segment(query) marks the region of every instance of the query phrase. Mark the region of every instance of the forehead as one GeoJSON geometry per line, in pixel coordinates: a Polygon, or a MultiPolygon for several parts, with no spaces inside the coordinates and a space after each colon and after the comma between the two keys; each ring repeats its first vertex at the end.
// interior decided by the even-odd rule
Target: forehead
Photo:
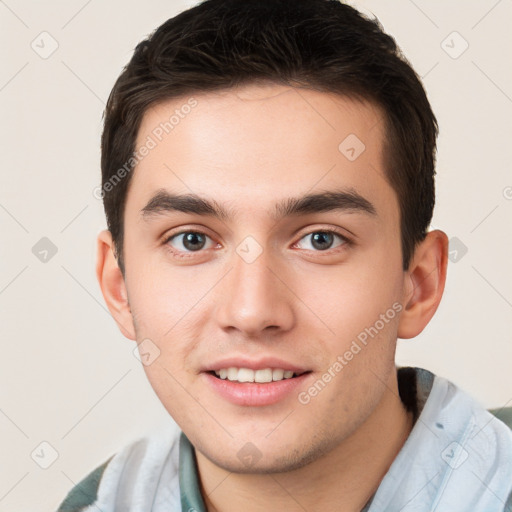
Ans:
{"type": "Polygon", "coordinates": [[[136,152],[145,147],[149,148],[136,165],[127,203],[135,199],[139,206],[159,189],[166,188],[176,193],[194,193],[228,204],[235,210],[253,211],[260,206],[267,210],[274,199],[319,190],[351,188],[378,204],[397,201],[385,177],[383,162],[384,118],[380,109],[372,104],[328,93],[294,87],[269,84],[265,85],[250,85],[216,92],[193,94],[163,102],[148,109],[142,120],[137,137],[136,152]]]}

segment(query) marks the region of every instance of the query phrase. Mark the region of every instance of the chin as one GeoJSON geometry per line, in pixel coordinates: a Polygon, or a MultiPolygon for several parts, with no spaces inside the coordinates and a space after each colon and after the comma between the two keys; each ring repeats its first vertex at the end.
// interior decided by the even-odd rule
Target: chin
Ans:
{"type": "Polygon", "coordinates": [[[309,447],[305,445],[287,449],[282,446],[273,447],[269,446],[261,450],[254,444],[249,441],[232,456],[228,458],[225,456],[226,452],[212,454],[200,449],[202,454],[217,466],[232,473],[241,474],[270,474],[285,473],[297,470],[306,466],[321,458],[334,447],[335,441],[332,437],[322,440],[316,439],[316,442],[312,441],[309,447]]]}

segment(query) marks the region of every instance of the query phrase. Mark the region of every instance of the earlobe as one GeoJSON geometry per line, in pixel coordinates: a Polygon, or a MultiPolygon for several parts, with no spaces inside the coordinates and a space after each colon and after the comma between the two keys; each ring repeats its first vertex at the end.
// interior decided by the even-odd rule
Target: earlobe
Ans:
{"type": "Polygon", "coordinates": [[[435,230],[428,233],[425,239],[417,246],[409,268],[406,273],[403,297],[403,307],[398,328],[398,337],[406,339],[414,337],[421,333],[433,316],[440,303],[445,286],[448,256],[448,238],[445,233],[439,230],[435,230]]]}
{"type": "Polygon", "coordinates": [[[98,235],[97,242],[97,254],[96,273],[99,285],[108,308],[122,333],[126,337],[132,340],[136,339],[132,314],[128,302],[127,292],[124,278],[117,262],[114,252],[114,247],[111,234],[108,230],[104,230],[98,235]]]}

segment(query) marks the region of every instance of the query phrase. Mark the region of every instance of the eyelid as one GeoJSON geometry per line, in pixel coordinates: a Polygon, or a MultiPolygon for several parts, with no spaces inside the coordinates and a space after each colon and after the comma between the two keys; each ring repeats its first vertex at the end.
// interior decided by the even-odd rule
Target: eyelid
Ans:
{"type": "Polygon", "coordinates": [[[309,227],[304,231],[301,229],[297,230],[294,234],[294,236],[298,236],[299,233],[303,232],[303,233],[300,237],[316,232],[329,232],[334,233],[347,240],[347,241],[354,242],[357,237],[357,235],[345,227],[343,228],[335,225],[327,224],[323,225],[319,224],[312,229],[309,227]]]}
{"type": "Polygon", "coordinates": [[[182,234],[189,233],[196,233],[204,235],[210,238],[214,238],[210,233],[212,232],[206,227],[201,225],[196,227],[180,226],[176,228],[166,230],[162,236],[160,237],[163,243],[167,242],[172,238],[182,234]]]}
{"type": "Polygon", "coordinates": [[[340,236],[348,242],[352,242],[355,235],[347,229],[338,227],[338,226],[326,224],[324,225],[319,224],[313,227],[314,228],[309,227],[302,229],[297,230],[294,234],[294,239],[296,236],[297,240],[298,240],[309,234],[320,232],[326,232],[333,233],[340,236]]]}

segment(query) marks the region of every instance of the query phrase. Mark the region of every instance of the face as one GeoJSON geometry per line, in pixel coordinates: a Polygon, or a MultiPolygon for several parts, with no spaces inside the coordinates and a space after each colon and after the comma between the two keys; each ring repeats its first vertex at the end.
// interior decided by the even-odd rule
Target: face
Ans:
{"type": "Polygon", "coordinates": [[[395,371],[394,357],[399,315],[404,294],[399,215],[397,196],[386,180],[383,164],[384,123],[382,113],[374,106],[327,93],[275,85],[253,85],[165,102],[147,111],[138,134],[137,147],[151,147],[135,168],[128,192],[124,220],[125,283],[137,340],[149,355],[144,369],[160,401],[199,451],[216,464],[231,471],[248,472],[248,460],[257,460],[257,471],[282,471],[302,466],[339,445],[359,428],[380,404],[395,371]]]}

